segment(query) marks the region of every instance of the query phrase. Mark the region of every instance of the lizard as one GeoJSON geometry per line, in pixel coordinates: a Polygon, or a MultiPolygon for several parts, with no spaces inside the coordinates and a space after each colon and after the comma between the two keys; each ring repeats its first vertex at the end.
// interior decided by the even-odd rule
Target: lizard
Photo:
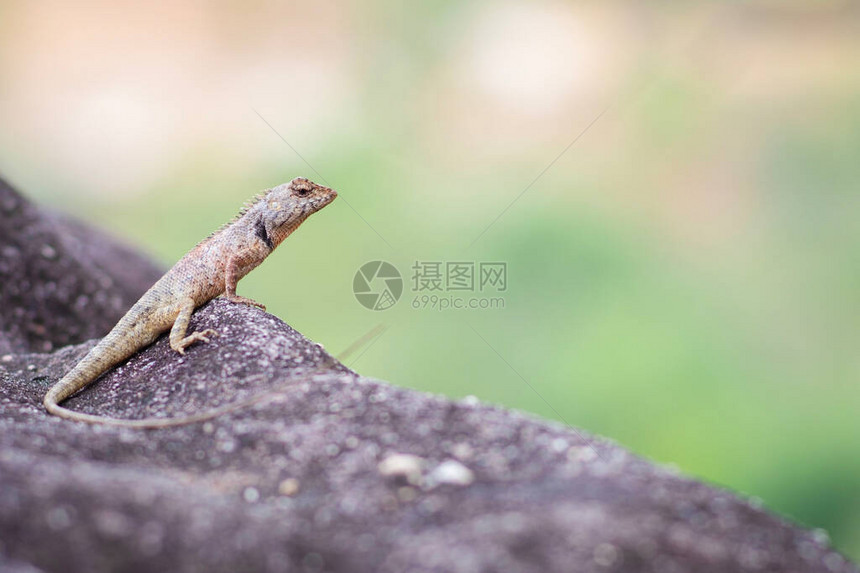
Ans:
{"type": "Polygon", "coordinates": [[[211,329],[187,333],[189,322],[195,309],[220,295],[232,302],[265,308],[262,304],[236,294],[237,283],[258,265],[311,215],[331,203],[337,196],[336,191],[300,177],[262,192],[246,204],[236,217],[203,240],[187,253],[150,288],[141,297],[107,334],[67,373],[45,393],[43,404],[48,413],[71,420],[120,426],[149,428],[179,425],[204,419],[205,415],[176,419],[162,419],[124,420],[76,412],[59,405],[65,400],[92,383],[109,370],[149,345],[169,329],[169,346],[181,356],[195,342],[207,342],[218,333],[211,329]]]}

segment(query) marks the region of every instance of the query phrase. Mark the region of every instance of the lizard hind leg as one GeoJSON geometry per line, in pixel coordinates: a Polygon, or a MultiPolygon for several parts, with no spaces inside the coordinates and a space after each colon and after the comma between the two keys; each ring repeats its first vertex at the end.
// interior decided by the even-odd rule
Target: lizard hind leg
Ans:
{"type": "Polygon", "coordinates": [[[184,355],[186,348],[196,341],[209,342],[211,336],[217,336],[217,332],[212,329],[208,329],[194,332],[188,335],[187,330],[190,318],[195,308],[195,304],[193,300],[189,298],[183,302],[171,329],[169,339],[171,348],[179,353],[184,355]]]}

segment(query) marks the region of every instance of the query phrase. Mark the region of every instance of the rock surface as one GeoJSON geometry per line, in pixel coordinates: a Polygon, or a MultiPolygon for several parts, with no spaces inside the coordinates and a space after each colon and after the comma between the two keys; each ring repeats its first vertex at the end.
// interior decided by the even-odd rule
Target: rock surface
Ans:
{"type": "MultiPolygon", "coordinates": [[[[48,341],[58,345],[64,337],[30,337],[27,322],[8,323],[17,314],[4,309],[1,337],[12,351],[0,357],[0,571],[230,571],[374,572],[445,571],[603,572],[608,571],[769,571],[858,572],[841,555],[827,547],[826,535],[802,529],[732,494],[689,479],[632,455],[606,440],[584,436],[570,428],[471,400],[453,401],[369,380],[330,360],[324,350],[276,318],[261,311],[216,299],[195,313],[191,328],[214,328],[221,334],[210,343],[193,345],[183,359],[170,350],[164,337],[67,403],[76,410],[120,417],[173,416],[202,411],[266,392],[266,401],[211,421],[163,430],[136,430],[80,424],[46,416],[40,405],[44,391],[93,346],[91,342],[44,353],[24,353],[48,341]]],[[[32,296],[8,301],[4,286],[2,305],[26,304],[51,310],[43,316],[26,307],[22,317],[39,316],[48,324],[67,325],[62,336],[70,339],[92,331],[94,317],[75,308],[72,286],[68,296],[43,307],[39,278],[58,272],[26,259],[2,280],[31,280],[32,296]]],[[[108,274],[132,259],[99,238],[99,252],[90,245],[77,250],[60,241],[51,265],[82,277],[95,267],[108,274]]],[[[111,296],[131,296],[135,281],[113,277],[111,296]]],[[[0,228],[2,241],[16,233],[0,228]]],[[[89,289],[83,280],[69,284],[89,289]]]]}
{"type": "Polygon", "coordinates": [[[163,274],[163,270],[135,251],[95,230],[76,222],[38,209],[0,178],[0,354],[12,352],[44,352],[69,344],[78,343],[105,335],[130,306],[163,274]]]}

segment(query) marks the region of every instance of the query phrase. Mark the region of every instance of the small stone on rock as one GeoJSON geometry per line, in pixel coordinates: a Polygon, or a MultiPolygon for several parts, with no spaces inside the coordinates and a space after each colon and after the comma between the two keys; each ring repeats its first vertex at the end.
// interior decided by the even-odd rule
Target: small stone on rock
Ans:
{"type": "Polygon", "coordinates": [[[470,485],[474,480],[474,473],[468,468],[459,462],[454,460],[446,460],[432,471],[429,476],[431,481],[438,484],[447,484],[463,486],[470,485]]]}
{"type": "Polygon", "coordinates": [[[278,489],[280,494],[286,496],[291,497],[297,494],[300,488],[300,483],[298,479],[292,478],[287,478],[280,482],[278,489]]]}
{"type": "Polygon", "coordinates": [[[41,249],[41,255],[45,258],[51,260],[55,258],[57,254],[56,250],[50,245],[46,244],[41,249]]]}
{"type": "Polygon", "coordinates": [[[403,477],[410,483],[415,484],[420,483],[422,475],[422,470],[425,464],[425,460],[417,456],[406,454],[391,454],[378,464],[378,470],[381,475],[388,477],[403,477]]]}

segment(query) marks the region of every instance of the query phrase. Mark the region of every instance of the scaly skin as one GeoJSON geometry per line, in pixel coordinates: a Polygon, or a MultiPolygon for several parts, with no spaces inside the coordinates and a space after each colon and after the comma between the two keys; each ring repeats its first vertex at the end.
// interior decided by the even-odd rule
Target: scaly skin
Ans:
{"type": "Polygon", "coordinates": [[[155,341],[160,334],[170,330],[170,347],[182,355],[190,344],[199,341],[206,342],[217,333],[210,329],[186,334],[190,318],[196,308],[220,295],[231,301],[266,308],[261,304],[236,294],[237,283],[260,263],[309,216],[332,202],[337,197],[337,192],[302,178],[297,178],[289,183],[272,188],[256,198],[231,222],[201,242],[181,259],[141,297],[111,331],[67,374],[49,390],[44,399],[44,405],[49,413],[72,420],[130,427],[162,427],[192,422],[196,418],[123,420],[80,413],[61,407],[60,403],[93,382],[107,371],[155,341]]]}

